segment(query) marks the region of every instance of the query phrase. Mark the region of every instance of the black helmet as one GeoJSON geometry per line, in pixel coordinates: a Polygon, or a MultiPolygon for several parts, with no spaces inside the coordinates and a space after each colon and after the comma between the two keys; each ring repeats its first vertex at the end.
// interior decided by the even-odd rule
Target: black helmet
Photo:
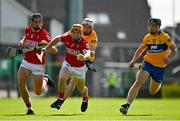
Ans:
{"type": "Polygon", "coordinates": [[[43,19],[42,15],[40,14],[42,13],[33,13],[31,16],[31,20],[33,21],[35,19],[43,19]]]}
{"type": "Polygon", "coordinates": [[[155,24],[161,26],[161,20],[157,18],[152,18],[148,19],[148,22],[146,23],[150,24],[154,23],[155,24]]]}

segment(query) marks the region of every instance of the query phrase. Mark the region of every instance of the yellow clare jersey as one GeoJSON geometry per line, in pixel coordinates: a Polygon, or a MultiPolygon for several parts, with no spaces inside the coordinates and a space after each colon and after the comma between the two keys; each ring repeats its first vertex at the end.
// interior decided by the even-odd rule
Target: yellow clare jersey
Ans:
{"type": "Polygon", "coordinates": [[[143,40],[142,44],[147,47],[147,52],[144,57],[144,61],[146,61],[157,67],[165,67],[167,66],[164,62],[163,60],[165,56],[166,57],[169,53],[169,46],[175,45],[174,44],[174,43],[168,34],[162,31],[161,30],[160,34],[156,35],[151,35],[150,33],[145,36],[143,40]]]}
{"type": "MultiPolygon", "coordinates": [[[[83,35],[84,39],[87,41],[90,47],[90,50],[93,52],[91,53],[95,52],[96,46],[97,48],[98,38],[96,32],[93,30],[90,35],[83,35]]],[[[95,57],[95,54],[91,54],[90,59],[90,61],[94,61],[95,57]]]]}

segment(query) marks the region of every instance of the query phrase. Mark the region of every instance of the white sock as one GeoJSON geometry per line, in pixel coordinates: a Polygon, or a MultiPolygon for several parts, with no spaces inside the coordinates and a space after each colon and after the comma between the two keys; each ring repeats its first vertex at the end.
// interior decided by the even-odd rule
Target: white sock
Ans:
{"type": "Polygon", "coordinates": [[[28,110],[33,110],[32,107],[28,107],[28,110]]]}

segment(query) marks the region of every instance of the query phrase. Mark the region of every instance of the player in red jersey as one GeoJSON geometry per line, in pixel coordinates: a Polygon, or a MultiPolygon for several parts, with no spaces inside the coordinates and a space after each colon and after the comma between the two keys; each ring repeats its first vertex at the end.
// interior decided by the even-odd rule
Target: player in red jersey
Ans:
{"type": "Polygon", "coordinates": [[[83,37],[83,29],[82,25],[78,24],[73,24],[73,25],[70,31],[67,32],[62,35],[55,37],[48,45],[44,50],[49,50],[50,47],[58,43],[58,42],[62,42],[65,44],[67,51],[62,67],[60,71],[58,87],[58,99],[53,103],[51,105],[52,108],[60,109],[60,108],[63,103],[65,98],[66,86],[66,80],[68,80],[70,78],[74,80],[76,84],[78,90],[81,94],[83,98],[81,107],[81,111],[84,112],[85,112],[88,106],[88,90],[86,86],[85,85],[85,75],[87,71],[87,68],[84,62],[90,58],[90,53],[89,46],[87,42],[83,37]]]}
{"type": "MultiPolygon", "coordinates": [[[[95,53],[97,46],[98,42],[98,38],[95,30],[94,29],[94,23],[92,19],[88,18],[84,18],[83,22],[82,20],[83,32],[83,37],[88,43],[91,51],[90,58],[90,59],[85,61],[86,63],[86,67],[87,65],[88,70],[95,71],[96,71],[93,65],[93,63],[95,60],[95,53]]],[[[65,99],[70,96],[71,96],[74,90],[76,85],[75,86],[75,82],[71,79],[69,84],[68,85],[66,89],[65,98],[65,99]]],[[[92,72],[88,72],[90,73],[87,73],[87,78],[91,76],[92,76],[92,72]]],[[[89,82],[90,84],[92,83],[90,82],[89,82]]]]}
{"type": "MultiPolygon", "coordinates": [[[[35,94],[38,95],[40,95],[44,89],[47,83],[50,87],[54,88],[55,86],[54,82],[50,79],[48,75],[44,75],[45,71],[46,56],[45,53],[40,50],[32,50],[34,51],[27,52],[24,54],[24,58],[22,61],[18,71],[18,78],[19,90],[23,100],[27,108],[28,109],[26,114],[28,115],[32,115],[35,114],[32,108],[31,103],[29,96],[29,92],[27,88],[27,82],[29,79],[31,75],[32,77],[33,85],[35,94]]],[[[25,34],[23,38],[19,43],[19,48],[25,47],[26,48],[33,48],[37,46],[47,45],[50,41],[49,33],[43,28],[42,29],[43,23],[43,18],[41,14],[39,13],[33,13],[31,17],[31,24],[25,30],[25,34]]],[[[56,53],[57,51],[56,47],[52,46],[49,50],[50,53],[56,53]]]]}

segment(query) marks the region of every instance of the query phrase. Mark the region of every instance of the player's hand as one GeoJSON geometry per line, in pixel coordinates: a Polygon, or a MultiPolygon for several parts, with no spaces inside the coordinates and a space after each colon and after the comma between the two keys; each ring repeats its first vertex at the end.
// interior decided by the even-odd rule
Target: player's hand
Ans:
{"type": "Polygon", "coordinates": [[[130,68],[134,67],[135,63],[135,61],[133,60],[131,60],[128,66],[128,68],[130,68]]]}
{"type": "Polygon", "coordinates": [[[45,53],[47,49],[46,48],[46,47],[40,50],[45,53]]]}
{"type": "Polygon", "coordinates": [[[77,55],[77,60],[82,61],[86,60],[85,59],[84,55],[80,53],[80,54],[77,55]]]}
{"type": "Polygon", "coordinates": [[[95,56],[95,52],[94,51],[90,51],[90,57],[94,57],[95,56]]]}
{"type": "Polygon", "coordinates": [[[43,40],[38,44],[45,45],[49,44],[48,43],[47,41],[43,40]]]}
{"type": "Polygon", "coordinates": [[[18,45],[19,48],[22,49],[24,45],[24,44],[21,40],[18,45]]]}
{"type": "Polygon", "coordinates": [[[170,58],[168,56],[163,59],[163,60],[165,64],[169,64],[170,62],[170,58]]]}

